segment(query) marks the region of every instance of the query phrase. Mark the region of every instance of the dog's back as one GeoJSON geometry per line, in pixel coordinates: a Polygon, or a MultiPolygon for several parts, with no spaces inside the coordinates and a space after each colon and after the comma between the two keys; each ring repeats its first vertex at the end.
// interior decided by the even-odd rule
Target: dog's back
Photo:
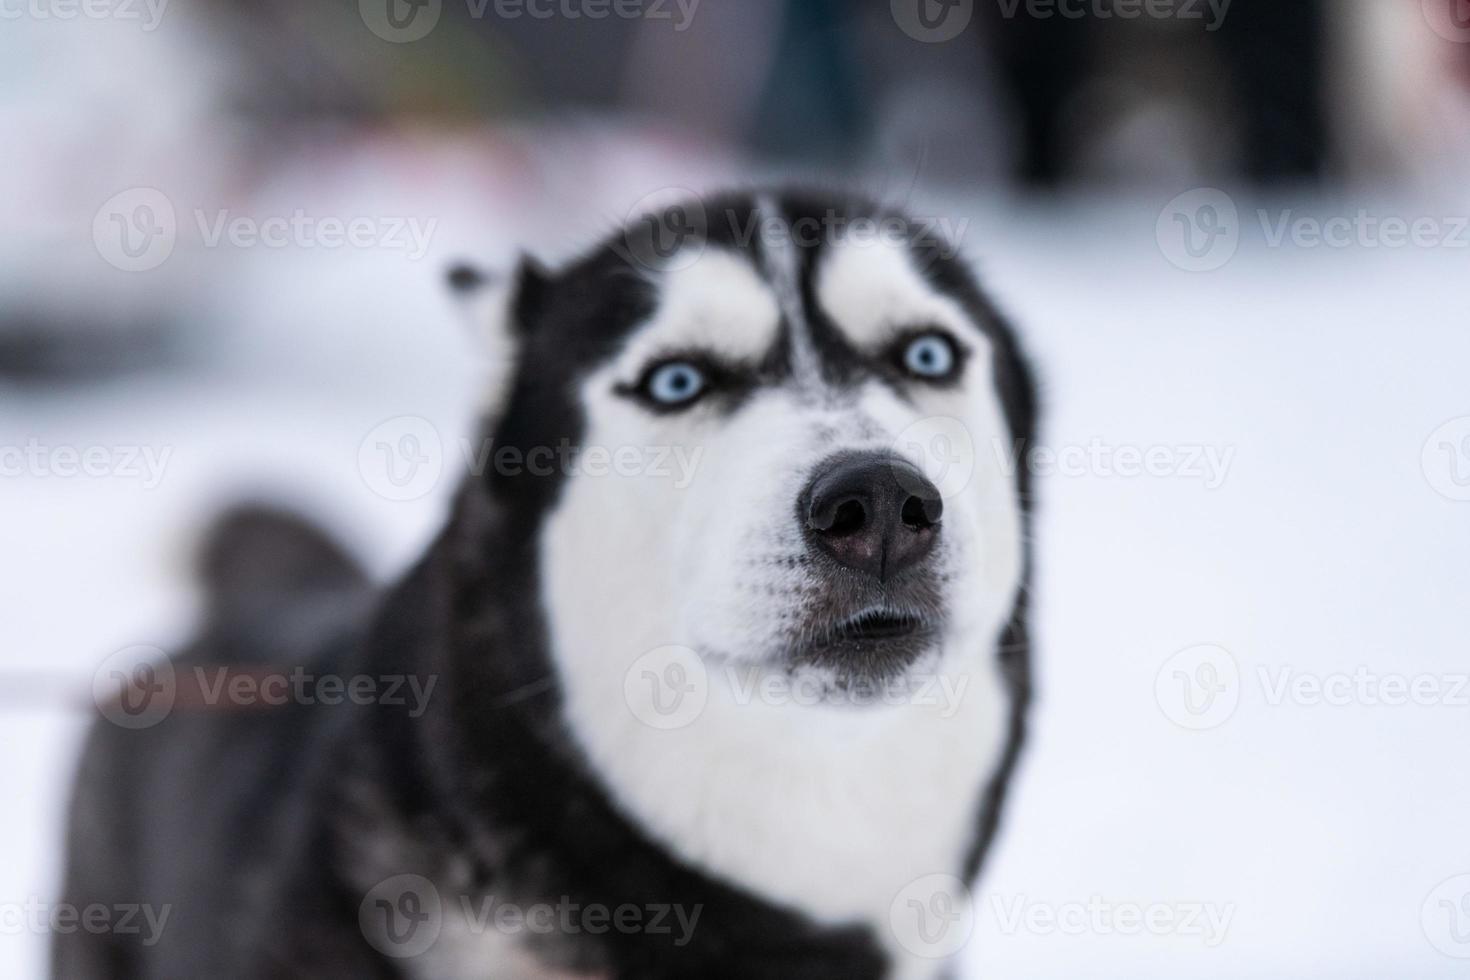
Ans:
{"type": "Polygon", "coordinates": [[[289,949],[283,925],[321,917],[323,927],[343,914],[328,877],[313,869],[325,838],[314,797],[329,784],[321,776],[333,762],[336,729],[346,720],[343,712],[317,711],[296,699],[232,698],[228,684],[240,678],[257,690],[264,677],[286,677],[297,667],[327,672],[353,659],[374,592],[353,561],[330,540],[295,517],[250,506],[233,510],[216,524],[200,554],[199,572],[207,592],[206,623],[196,643],[172,661],[166,711],[134,721],[107,710],[88,736],[72,804],[64,901],[83,915],[76,929],[56,929],[53,975],[64,980],[144,977],[321,976],[314,964],[330,964],[355,976],[374,977],[372,964],[352,962],[357,945],[334,947],[335,928],[318,929],[312,949],[289,949]],[[114,916],[107,930],[86,929],[85,909],[105,905],[114,916]]]}

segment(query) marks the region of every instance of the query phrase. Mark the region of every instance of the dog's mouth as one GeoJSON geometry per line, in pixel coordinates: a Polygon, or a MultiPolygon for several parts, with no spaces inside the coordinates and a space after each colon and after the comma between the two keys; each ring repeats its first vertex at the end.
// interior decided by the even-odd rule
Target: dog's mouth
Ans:
{"type": "Polygon", "coordinates": [[[865,643],[900,639],[924,630],[925,621],[916,615],[879,609],[862,612],[840,623],[832,630],[831,637],[833,642],[865,643]]]}
{"type": "Polygon", "coordinates": [[[938,617],[912,610],[876,604],[809,629],[808,640],[795,651],[795,664],[829,671],[839,686],[888,682],[901,676],[934,646],[940,630],[938,617]]]}

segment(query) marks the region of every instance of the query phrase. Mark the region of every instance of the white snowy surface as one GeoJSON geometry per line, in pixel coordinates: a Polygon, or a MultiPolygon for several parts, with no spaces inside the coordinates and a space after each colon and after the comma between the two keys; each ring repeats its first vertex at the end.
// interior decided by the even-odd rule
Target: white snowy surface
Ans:
{"type": "MultiPolygon", "coordinates": [[[[1420,454],[1433,431],[1470,413],[1470,317],[1465,310],[1467,249],[1269,248],[1252,218],[1236,258],[1214,273],[1184,273],[1165,259],[1154,232],[1168,193],[1034,211],[1000,205],[946,208],[973,218],[964,243],[1025,338],[1043,380],[1046,446],[1209,447],[1231,459],[1218,487],[1192,476],[1051,475],[1039,481],[1035,596],[1037,697],[1026,754],[976,901],[975,933],[965,952],[971,975],[987,977],[1454,977],[1468,966],[1436,950],[1420,916],[1437,884],[1470,871],[1470,706],[1272,705],[1259,674],[1371,672],[1446,679],[1469,671],[1470,505],[1439,494],[1420,454]],[[1217,643],[1239,664],[1238,707],[1225,723],[1199,732],[1178,726],[1155,695],[1155,678],[1176,651],[1217,643]],[[1201,906],[1230,917],[1221,942],[1194,934],[1125,935],[1104,926],[1014,927],[1012,911],[1088,905],[1201,906]]],[[[420,500],[398,503],[374,495],[358,469],[359,444],[381,420],[408,414],[432,419],[447,442],[466,430],[473,403],[473,357],[437,281],[447,247],[420,261],[362,252],[244,254],[193,306],[206,359],[196,367],[70,390],[0,388],[0,444],[148,446],[172,452],[163,480],[152,489],[131,478],[0,478],[0,592],[6,643],[0,649],[0,770],[10,804],[1,810],[0,904],[50,899],[57,887],[64,802],[93,669],[112,651],[139,642],[166,646],[186,634],[195,599],[184,568],[190,536],[226,499],[262,493],[297,502],[355,542],[382,579],[411,560],[439,521],[451,479],[420,500]]],[[[5,922],[0,930],[0,974],[42,976],[47,937],[5,922]]],[[[1398,204],[1395,214],[1440,213],[1398,204]]]]}

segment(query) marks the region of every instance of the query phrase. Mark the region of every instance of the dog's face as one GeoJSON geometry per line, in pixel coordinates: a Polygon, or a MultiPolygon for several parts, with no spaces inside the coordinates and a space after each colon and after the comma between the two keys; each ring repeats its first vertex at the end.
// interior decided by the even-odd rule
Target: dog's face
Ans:
{"type": "Polygon", "coordinates": [[[555,656],[627,667],[643,652],[672,645],[690,649],[710,664],[806,673],[833,687],[900,681],[955,648],[989,649],[1013,603],[1022,572],[1021,511],[1016,475],[1004,466],[1023,430],[1008,399],[1026,388],[1007,336],[944,245],[884,214],[793,201],[722,201],[705,208],[709,233],[652,263],[635,226],[554,281],[521,282],[506,314],[521,331],[517,373],[496,442],[519,447],[529,464],[538,445],[555,450],[555,476],[515,480],[535,484],[541,590],[555,656]]]}
{"type": "MultiPolygon", "coordinates": [[[[501,376],[489,406],[495,447],[524,464],[514,473],[490,472],[482,488],[495,515],[495,567],[509,568],[498,602],[507,641],[545,650],[517,675],[515,690],[554,673],[563,724],[619,805],[685,859],[825,921],[874,917],[918,873],[962,870],[980,824],[982,786],[1006,771],[1020,699],[997,654],[1023,585],[1025,472],[1005,465],[1031,431],[1031,384],[1011,339],[961,264],[914,226],[864,224],[862,219],[897,220],[863,205],[756,196],[706,203],[707,233],[649,262],[653,230],[677,225],[677,215],[654,216],[553,275],[525,265],[513,284],[484,294],[499,323],[501,376]],[[908,833],[914,811],[926,814],[924,835],[908,833]],[[935,681],[958,698],[934,700],[935,681]]],[[[507,656],[476,647],[469,656],[507,656]]]]}

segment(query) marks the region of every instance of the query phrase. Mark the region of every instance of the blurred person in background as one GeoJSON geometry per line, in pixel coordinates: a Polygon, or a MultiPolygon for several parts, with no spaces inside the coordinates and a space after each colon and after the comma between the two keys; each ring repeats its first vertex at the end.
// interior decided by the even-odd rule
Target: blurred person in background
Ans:
{"type": "Polygon", "coordinates": [[[12,375],[106,371],[178,352],[180,311],[198,301],[202,271],[145,293],[130,277],[92,268],[91,255],[56,234],[58,214],[83,220],[120,186],[171,184],[182,196],[241,201],[321,171],[313,160],[340,160],[358,178],[389,184],[391,159],[407,152],[445,156],[476,142],[486,151],[476,175],[461,161],[455,178],[480,183],[500,214],[509,209],[502,195],[606,194],[579,173],[590,154],[613,154],[606,180],[619,179],[618,159],[663,152],[702,174],[764,171],[844,176],[894,191],[913,183],[985,193],[1082,193],[1107,187],[1252,182],[1263,188],[1363,178],[1423,180],[1424,161],[1449,157],[1465,129],[1466,48],[1422,29],[1417,0],[1318,2],[1181,2],[1174,17],[1138,17],[1138,6],[1090,0],[976,2],[963,30],[942,44],[916,39],[898,26],[889,4],[769,0],[697,6],[697,17],[670,3],[668,19],[542,17],[534,3],[496,17],[497,7],[447,2],[432,33],[410,43],[390,43],[365,28],[355,2],[175,0],[165,29],[146,33],[129,26],[65,32],[58,23],[17,21],[3,43],[13,79],[46,66],[47,86],[10,85],[0,105],[11,133],[11,287],[0,292],[0,370],[12,375]],[[73,127],[55,126],[60,103],[73,127]]]}

